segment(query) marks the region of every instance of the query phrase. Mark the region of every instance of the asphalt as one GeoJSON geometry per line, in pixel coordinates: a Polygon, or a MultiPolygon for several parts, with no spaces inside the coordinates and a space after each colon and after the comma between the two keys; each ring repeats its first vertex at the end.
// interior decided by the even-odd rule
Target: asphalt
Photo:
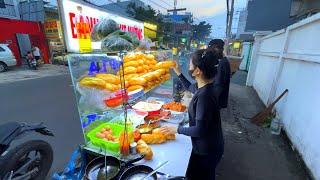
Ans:
{"type": "MultiPolygon", "coordinates": [[[[217,180],[303,180],[308,179],[306,171],[303,165],[292,151],[290,145],[280,136],[275,136],[270,134],[268,129],[258,127],[249,123],[249,118],[264,108],[255,91],[251,88],[243,86],[243,82],[238,84],[232,83],[230,89],[229,107],[222,111],[222,123],[224,131],[225,141],[225,154],[217,169],[217,180]]],[[[0,124],[11,121],[15,121],[33,123],[43,122],[55,133],[55,137],[44,137],[34,134],[29,135],[23,140],[42,138],[48,141],[52,146],[54,150],[54,161],[50,173],[63,170],[72,153],[83,140],[78,113],[76,107],[71,80],[69,75],[60,75],[9,83],[4,83],[0,84],[0,111],[1,117],[0,124]]],[[[233,78],[244,75],[236,73],[233,78]]],[[[242,76],[237,78],[244,79],[242,76]]]]}
{"type": "Polygon", "coordinates": [[[43,139],[49,142],[53,148],[54,152],[54,160],[50,174],[56,171],[61,171],[68,161],[72,153],[83,140],[81,128],[72,86],[70,75],[65,75],[54,76],[20,81],[12,83],[5,83],[0,84],[0,111],[1,117],[0,124],[11,121],[34,123],[44,122],[55,135],[55,137],[44,137],[33,133],[18,141],[16,141],[13,145],[29,139],[43,139]]]}

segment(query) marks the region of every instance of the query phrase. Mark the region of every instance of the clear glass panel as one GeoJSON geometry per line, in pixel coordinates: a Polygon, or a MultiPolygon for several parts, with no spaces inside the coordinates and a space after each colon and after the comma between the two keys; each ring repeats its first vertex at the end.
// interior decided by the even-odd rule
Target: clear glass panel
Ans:
{"type": "MultiPolygon", "coordinates": [[[[163,98],[167,101],[171,99],[172,95],[172,89],[173,85],[169,69],[161,76],[155,77],[151,80],[147,79],[143,87],[139,89],[132,79],[151,73],[157,70],[154,66],[160,61],[172,60],[171,51],[150,51],[137,53],[131,52],[123,54],[116,53],[110,54],[71,54],[67,55],[70,72],[72,80],[82,127],[84,135],[86,146],[101,153],[106,149],[96,143],[92,143],[91,132],[97,133],[95,130],[103,124],[110,122],[116,122],[119,124],[123,123],[124,115],[124,109],[122,105],[124,97],[124,88],[125,86],[129,105],[134,105],[137,101],[150,98],[163,98]],[[139,65],[132,63],[133,68],[127,68],[131,65],[125,59],[130,56],[135,57],[135,61],[140,63],[139,65]],[[119,71],[124,72],[126,76],[120,76],[119,71]],[[124,70],[122,70],[124,58],[124,70]]],[[[143,121],[143,115],[137,113],[129,108],[128,113],[128,120],[132,128],[143,121]]]]}

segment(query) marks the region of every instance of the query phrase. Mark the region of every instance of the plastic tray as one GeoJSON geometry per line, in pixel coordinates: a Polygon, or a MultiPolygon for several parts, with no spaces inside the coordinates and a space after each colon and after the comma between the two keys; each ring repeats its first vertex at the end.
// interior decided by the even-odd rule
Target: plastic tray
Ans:
{"type": "MultiPolygon", "coordinates": [[[[105,123],[100,125],[91,131],[87,134],[88,139],[92,142],[92,144],[96,146],[104,149],[115,153],[119,153],[120,151],[120,144],[119,142],[115,142],[107,141],[101,139],[97,137],[96,138],[96,133],[100,131],[103,128],[107,126],[110,126],[113,132],[113,135],[118,139],[122,131],[124,131],[124,125],[121,125],[113,123],[105,123]]],[[[132,133],[133,129],[133,127],[132,126],[128,126],[128,133],[132,133]]]]}

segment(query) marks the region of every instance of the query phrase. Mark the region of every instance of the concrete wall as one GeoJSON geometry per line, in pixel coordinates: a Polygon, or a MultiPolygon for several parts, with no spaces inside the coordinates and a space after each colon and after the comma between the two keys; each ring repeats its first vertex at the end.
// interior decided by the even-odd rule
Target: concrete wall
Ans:
{"type": "Polygon", "coordinates": [[[283,122],[284,128],[294,145],[301,154],[306,164],[316,179],[320,179],[320,110],[320,48],[319,44],[320,40],[320,13],[317,14],[277,32],[271,34],[263,37],[256,37],[252,54],[252,58],[247,81],[247,85],[253,86],[264,103],[269,104],[287,88],[289,92],[276,106],[277,114],[283,122]]]}

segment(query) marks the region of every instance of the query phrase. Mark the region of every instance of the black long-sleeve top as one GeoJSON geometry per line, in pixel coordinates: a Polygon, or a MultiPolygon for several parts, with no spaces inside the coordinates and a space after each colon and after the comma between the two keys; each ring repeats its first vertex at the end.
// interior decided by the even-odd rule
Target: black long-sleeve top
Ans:
{"type": "Polygon", "coordinates": [[[227,58],[225,57],[220,60],[219,59],[219,64],[217,74],[215,77],[214,84],[222,89],[221,93],[219,96],[219,104],[220,108],[227,108],[228,103],[229,89],[230,84],[231,72],[230,64],[227,58]]]}
{"type": "Polygon", "coordinates": [[[203,155],[223,151],[223,147],[224,143],[221,125],[220,110],[218,102],[218,98],[219,90],[213,83],[208,84],[198,89],[196,84],[191,83],[181,74],[179,77],[182,82],[186,88],[190,91],[194,93],[194,95],[189,105],[188,113],[189,115],[189,127],[179,126],[178,131],[179,134],[183,134],[191,137],[193,149],[195,153],[203,155]]]}

